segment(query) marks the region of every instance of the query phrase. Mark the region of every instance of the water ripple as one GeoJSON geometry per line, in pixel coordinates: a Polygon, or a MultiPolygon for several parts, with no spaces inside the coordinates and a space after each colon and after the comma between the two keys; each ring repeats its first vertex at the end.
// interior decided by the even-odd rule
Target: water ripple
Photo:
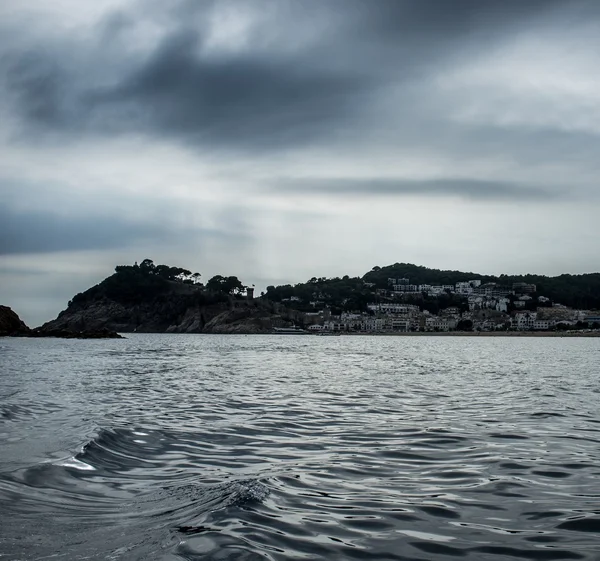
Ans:
{"type": "Polygon", "coordinates": [[[7,559],[189,559],[338,559],[426,561],[459,558],[487,561],[518,559],[599,559],[600,419],[592,374],[599,350],[596,339],[347,338],[134,335],[123,341],[3,340],[10,363],[0,374],[0,526],[0,555],[7,559]]]}

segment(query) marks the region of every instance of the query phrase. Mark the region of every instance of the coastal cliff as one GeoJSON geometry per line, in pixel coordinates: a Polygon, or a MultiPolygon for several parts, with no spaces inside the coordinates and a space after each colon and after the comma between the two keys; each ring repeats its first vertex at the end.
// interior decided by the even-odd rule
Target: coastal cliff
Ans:
{"type": "Polygon", "coordinates": [[[40,331],[63,330],[75,331],[107,329],[119,332],[174,333],[267,333],[272,331],[273,327],[290,322],[289,316],[275,313],[259,303],[241,301],[221,302],[203,305],[196,304],[193,298],[166,295],[159,299],[128,305],[106,298],[82,304],[72,304],[55,319],[41,326],[40,331]]]}

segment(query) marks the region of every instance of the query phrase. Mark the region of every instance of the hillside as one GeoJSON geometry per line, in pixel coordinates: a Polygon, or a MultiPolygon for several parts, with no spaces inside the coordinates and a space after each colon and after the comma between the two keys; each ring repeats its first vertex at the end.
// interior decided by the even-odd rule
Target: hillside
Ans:
{"type": "Polygon", "coordinates": [[[378,287],[387,287],[387,278],[410,278],[412,284],[454,284],[474,279],[481,279],[483,283],[491,282],[510,286],[514,283],[521,283],[536,284],[537,292],[549,298],[553,301],[573,308],[594,309],[600,308],[600,273],[576,275],[565,274],[553,277],[529,274],[523,275],[508,275],[504,274],[499,276],[481,275],[476,273],[455,271],[432,269],[404,263],[399,263],[384,267],[375,267],[363,276],[364,282],[373,282],[378,287]]]}
{"type": "MultiPolygon", "coordinates": [[[[584,309],[600,309],[600,274],[546,276],[532,275],[516,276],[502,275],[498,277],[467,272],[438,270],[402,263],[374,268],[362,277],[313,278],[304,283],[268,287],[261,297],[255,299],[246,294],[253,291],[245,287],[237,277],[214,276],[205,285],[200,282],[200,274],[182,268],[155,264],[147,259],[138,264],[117,266],[114,274],[84,292],[75,295],[58,317],[42,326],[41,331],[64,330],[76,331],[105,329],[120,332],[237,333],[266,333],[277,327],[295,324],[303,326],[307,317],[303,314],[328,309],[334,314],[346,312],[365,312],[369,303],[386,301],[392,299],[414,304],[434,314],[451,307],[463,312],[469,309],[466,296],[447,290],[435,295],[416,292],[399,295],[390,291],[389,279],[407,279],[413,285],[451,285],[476,279],[482,282],[508,286],[520,282],[537,285],[537,295],[543,295],[553,302],[584,309]]],[[[536,298],[526,305],[532,308],[540,305],[536,298]]]]}
{"type": "Polygon", "coordinates": [[[295,319],[294,312],[285,310],[274,304],[246,298],[244,294],[246,289],[236,277],[215,276],[205,286],[199,282],[200,275],[181,268],[155,264],[150,260],[144,260],[140,265],[126,266],[117,266],[114,274],[82,293],[76,294],[57,318],[41,326],[40,331],[65,330],[73,331],[107,329],[119,332],[233,333],[254,333],[269,332],[274,326],[291,324],[295,319]]]}
{"type": "MultiPolygon", "coordinates": [[[[313,278],[304,283],[267,287],[266,298],[275,302],[284,302],[288,305],[307,311],[326,306],[339,311],[365,311],[367,303],[372,302],[377,298],[377,289],[384,290],[390,289],[388,279],[409,279],[412,285],[454,285],[458,283],[478,279],[483,283],[496,283],[503,286],[511,286],[515,283],[536,284],[537,293],[548,298],[553,302],[575,308],[588,309],[600,309],[600,273],[576,275],[565,274],[554,277],[538,275],[506,275],[496,276],[457,271],[432,269],[407,263],[398,263],[383,267],[375,267],[361,277],[313,278]]],[[[432,300],[419,294],[406,296],[407,300],[419,300],[425,309],[445,308],[451,306],[460,306],[464,299],[456,295],[444,294],[432,300]]]]}

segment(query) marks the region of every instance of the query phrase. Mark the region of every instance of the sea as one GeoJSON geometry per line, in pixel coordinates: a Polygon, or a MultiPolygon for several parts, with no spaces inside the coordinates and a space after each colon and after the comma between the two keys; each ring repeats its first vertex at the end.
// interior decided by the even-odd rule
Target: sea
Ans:
{"type": "Polygon", "coordinates": [[[0,560],[370,560],[425,561],[600,560],[600,338],[404,337],[351,336],[131,334],[116,340],[0,339],[0,560]]]}

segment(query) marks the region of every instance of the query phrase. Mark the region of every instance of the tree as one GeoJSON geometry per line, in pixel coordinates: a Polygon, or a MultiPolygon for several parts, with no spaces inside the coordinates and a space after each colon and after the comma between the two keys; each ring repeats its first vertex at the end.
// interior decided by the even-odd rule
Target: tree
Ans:
{"type": "Polygon", "coordinates": [[[172,267],[165,265],[159,265],[155,267],[153,272],[157,275],[168,280],[171,280],[173,276],[171,271],[172,267]]]}
{"type": "Polygon", "coordinates": [[[154,271],[155,267],[154,262],[150,259],[145,259],[140,263],[139,268],[144,272],[145,272],[149,273],[154,271]]]}
{"type": "Polygon", "coordinates": [[[228,294],[234,294],[239,295],[245,292],[247,288],[246,286],[242,284],[240,280],[235,276],[228,276],[226,285],[228,294]]]}
{"type": "Polygon", "coordinates": [[[176,268],[175,273],[175,279],[180,281],[184,281],[189,280],[192,275],[191,271],[188,270],[183,268],[176,268]]]}
{"type": "Polygon", "coordinates": [[[214,275],[206,284],[206,289],[215,292],[226,292],[224,289],[226,282],[226,278],[221,275],[214,275]]]}
{"type": "Polygon", "coordinates": [[[225,277],[221,275],[216,275],[207,282],[206,286],[207,290],[229,294],[241,294],[245,291],[247,287],[243,285],[239,279],[235,276],[225,277]]]}

